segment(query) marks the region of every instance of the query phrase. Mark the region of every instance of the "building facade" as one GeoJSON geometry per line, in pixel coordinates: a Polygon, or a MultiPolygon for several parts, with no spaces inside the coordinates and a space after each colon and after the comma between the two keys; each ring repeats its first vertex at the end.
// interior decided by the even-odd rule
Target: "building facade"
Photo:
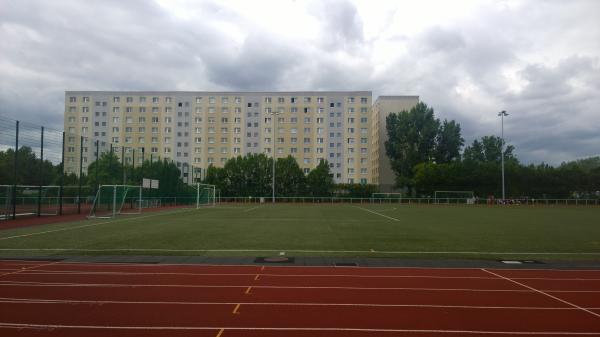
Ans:
{"type": "Polygon", "coordinates": [[[87,165],[96,159],[96,146],[105,150],[108,146],[128,165],[140,165],[145,160],[169,159],[175,162],[182,172],[183,180],[191,183],[196,178],[202,178],[206,169],[211,165],[222,167],[229,158],[242,155],[263,153],[280,158],[292,155],[306,174],[321,161],[327,160],[336,183],[378,183],[383,177],[379,157],[386,154],[377,146],[383,146],[378,133],[382,129],[381,122],[372,106],[372,93],[368,91],[280,92],[190,92],[66,91],[65,96],[65,172],[72,173],[86,172],[87,165]]]}
{"type": "Polygon", "coordinates": [[[395,175],[391,167],[390,162],[386,154],[385,147],[385,142],[388,138],[386,126],[386,117],[392,113],[397,113],[405,110],[408,111],[413,107],[419,103],[419,96],[379,96],[374,103],[372,108],[373,114],[371,130],[373,137],[371,138],[372,160],[372,180],[379,184],[381,192],[391,192],[395,190],[395,175]]]}

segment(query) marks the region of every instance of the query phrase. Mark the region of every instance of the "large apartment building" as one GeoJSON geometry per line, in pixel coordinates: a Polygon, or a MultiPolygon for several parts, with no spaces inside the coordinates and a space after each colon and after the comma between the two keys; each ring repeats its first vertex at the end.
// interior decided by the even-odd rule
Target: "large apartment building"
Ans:
{"type": "Polygon", "coordinates": [[[373,137],[372,138],[372,180],[379,184],[381,192],[393,192],[395,183],[395,175],[391,167],[390,162],[386,154],[385,147],[385,142],[388,138],[386,127],[386,119],[388,115],[406,110],[407,111],[419,103],[419,96],[379,96],[373,104],[373,115],[371,128],[373,137]]]}
{"type": "Polygon", "coordinates": [[[305,173],[317,166],[320,161],[327,160],[336,183],[378,183],[382,177],[379,158],[386,153],[379,150],[381,123],[372,106],[372,93],[367,91],[271,92],[192,92],[66,91],[65,96],[65,172],[78,174],[86,171],[87,165],[96,159],[95,142],[111,145],[112,151],[129,165],[140,165],[143,160],[164,158],[174,161],[180,169],[184,181],[192,182],[194,178],[202,178],[209,165],[220,167],[230,158],[240,155],[264,153],[279,158],[293,155],[305,173]],[[80,153],[84,154],[80,164],[80,153]],[[82,146],[80,136],[85,140],[82,146]]]}

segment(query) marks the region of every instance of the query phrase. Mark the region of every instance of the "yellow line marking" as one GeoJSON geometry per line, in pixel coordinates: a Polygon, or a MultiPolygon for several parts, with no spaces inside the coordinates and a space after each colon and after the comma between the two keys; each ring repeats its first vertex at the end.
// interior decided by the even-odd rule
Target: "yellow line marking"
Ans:
{"type": "Polygon", "coordinates": [[[221,337],[224,331],[223,327],[222,329],[220,329],[216,336],[217,337],[221,337]]]}
{"type": "Polygon", "coordinates": [[[235,314],[239,314],[239,311],[238,311],[240,307],[240,306],[239,302],[235,307],[232,313],[235,314]]]}
{"type": "Polygon", "coordinates": [[[260,276],[260,274],[257,274],[254,279],[256,281],[258,281],[260,276]]]}
{"type": "Polygon", "coordinates": [[[251,290],[252,286],[250,286],[246,289],[245,294],[248,295],[249,295],[251,290]]]}
{"type": "Polygon", "coordinates": [[[0,274],[0,277],[11,275],[19,273],[36,268],[47,266],[59,263],[61,261],[54,261],[56,262],[46,263],[44,264],[27,267],[22,267],[22,268],[18,270],[0,274]]]}

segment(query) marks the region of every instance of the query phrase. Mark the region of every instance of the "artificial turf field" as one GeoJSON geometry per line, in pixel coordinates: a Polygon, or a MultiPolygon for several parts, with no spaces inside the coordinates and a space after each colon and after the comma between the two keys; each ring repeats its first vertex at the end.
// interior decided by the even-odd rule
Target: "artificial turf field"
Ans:
{"type": "Polygon", "coordinates": [[[600,258],[600,207],[460,206],[440,206],[348,204],[320,205],[314,204],[223,205],[198,209],[174,209],[108,219],[98,219],[4,230],[0,231],[0,257],[68,255],[207,255],[262,256],[276,255],[283,251],[289,256],[324,256],[426,258],[511,259],[594,260],[600,258]]]}

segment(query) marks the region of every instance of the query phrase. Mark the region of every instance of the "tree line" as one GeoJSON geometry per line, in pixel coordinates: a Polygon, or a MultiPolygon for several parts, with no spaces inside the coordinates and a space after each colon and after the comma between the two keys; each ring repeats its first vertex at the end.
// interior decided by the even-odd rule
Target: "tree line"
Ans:
{"type": "Polygon", "coordinates": [[[528,197],[535,198],[599,198],[600,182],[600,157],[596,157],[564,163],[556,168],[545,163],[526,165],[520,163],[515,154],[515,146],[503,144],[503,140],[496,136],[485,136],[474,141],[463,149],[464,143],[459,122],[435,119],[434,110],[422,102],[409,110],[390,114],[386,120],[386,127],[389,137],[385,144],[386,154],[396,175],[396,186],[414,196],[431,196],[435,190],[464,190],[473,191],[478,197],[497,196],[501,195],[501,165],[503,146],[505,165],[506,195],[512,198],[528,197]]]}

